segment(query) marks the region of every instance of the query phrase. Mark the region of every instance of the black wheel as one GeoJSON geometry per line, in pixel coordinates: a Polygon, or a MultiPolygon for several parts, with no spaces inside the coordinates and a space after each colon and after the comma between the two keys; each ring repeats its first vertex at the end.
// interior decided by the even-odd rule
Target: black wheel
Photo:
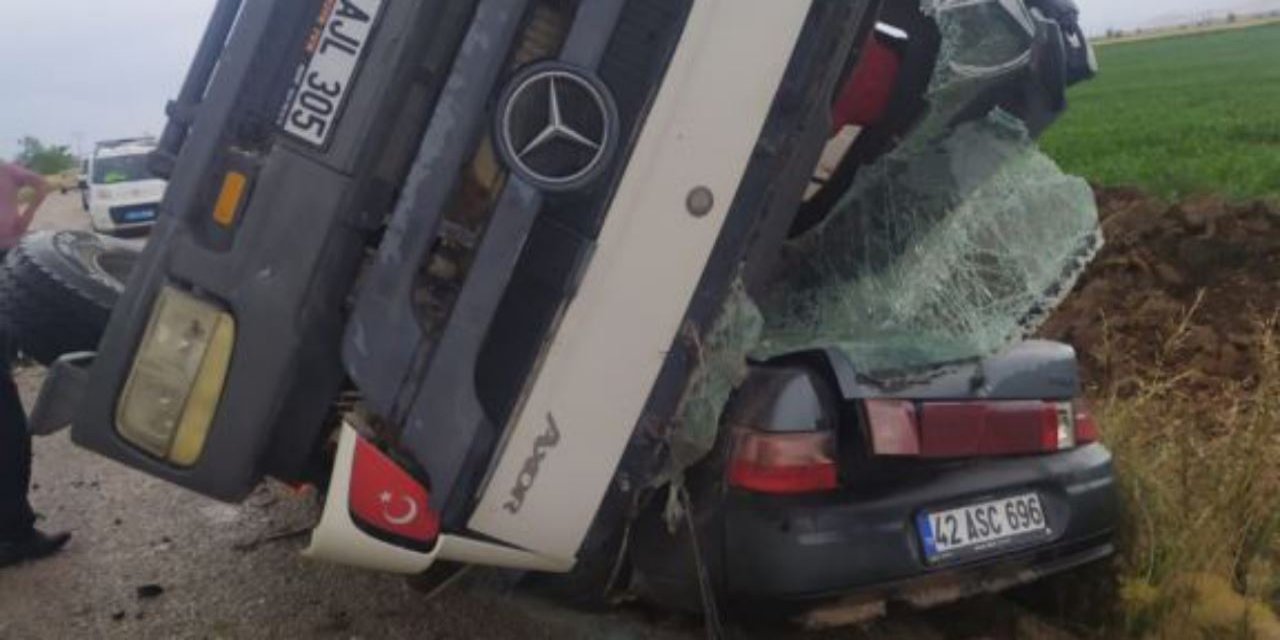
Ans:
{"type": "Polygon", "coordinates": [[[80,230],[32,233],[9,253],[0,274],[0,314],[10,329],[20,350],[42,364],[50,364],[63,354],[95,350],[108,322],[111,310],[123,291],[128,277],[141,253],[137,246],[80,230]]]}

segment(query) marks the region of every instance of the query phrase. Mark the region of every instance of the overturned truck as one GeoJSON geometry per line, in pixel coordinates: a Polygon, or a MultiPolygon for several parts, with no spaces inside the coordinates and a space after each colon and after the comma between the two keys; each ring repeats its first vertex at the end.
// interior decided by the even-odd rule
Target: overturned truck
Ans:
{"type": "Polygon", "coordinates": [[[623,588],[684,609],[757,600],[809,603],[840,595],[907,600],[940,580],[1004,586],[1108,556],[1115,512],[1110,459],[1085,404],[1071,347],[1024,340],[1071,285],[1102,242],[1089,186],[1060,172],[1032,141],[1066,107],[1065,87],[1093,75],[1093,58],[1069,0],[875,2],[871,0],[351,0],[306,2],[220,0],[152,164],[171,183],[161,217],[94,355],[69,357],[55,366],[43,403],[77,397],[72,436],[78,444],[208,496],[237,502],[267,477],[321,487],[325,505],[307,555],[441,581],[468,564],[527,570],[544,587],[586,602],[623,588]]]}

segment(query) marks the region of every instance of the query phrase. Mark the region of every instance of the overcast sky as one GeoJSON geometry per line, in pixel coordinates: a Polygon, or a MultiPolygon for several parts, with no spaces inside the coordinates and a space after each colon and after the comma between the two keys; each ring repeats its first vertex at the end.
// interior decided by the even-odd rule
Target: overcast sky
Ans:
{"type": "MultiPolygon", "coordinates": [[[[18,137],[27,133],[53,143],[90,146],[93,140],[159,133],[164,123],[163,106],[177,92],[214,0],[0,0],[4,16],[0,29],[0,156],[12,157],[18,137]]],[[[1078,0],[1087,30],[1097,33],[1111,27],[1130,28],[1173,14],[1189,14],[1233,8],[1267,0],[1078,0]]]]}

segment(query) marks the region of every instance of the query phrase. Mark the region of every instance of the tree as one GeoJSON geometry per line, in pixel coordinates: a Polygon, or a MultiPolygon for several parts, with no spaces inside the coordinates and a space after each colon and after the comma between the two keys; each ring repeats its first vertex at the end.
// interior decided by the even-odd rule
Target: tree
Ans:
{"type": "Polygon", "coordinates": [[[21,150],[15,158],[16,162],[25,166],[31,170],[44,175],[52,175],[64,172],[77,166],[77,158],[71,153],[67,145],[46,145],[36,137],[27,135],[18,140],[21,150]]]}
{"type": "Polygon", "coordinates": [[[1237,15],[1233,12],[1228,14],[1226,19],[1227,23],[1232,24],[1237,22],[1237,15]]]}

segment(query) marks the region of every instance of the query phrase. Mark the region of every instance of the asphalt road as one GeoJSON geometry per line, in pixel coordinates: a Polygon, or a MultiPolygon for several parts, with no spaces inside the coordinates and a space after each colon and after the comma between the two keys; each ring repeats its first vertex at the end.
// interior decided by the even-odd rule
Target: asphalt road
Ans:
{"type": "MultiPolygon", "coordinates": [[[[470,581],[429,601],[396,577],[308,561],[297,555],[306,542],[305,529],[318,518],[316,498],[273,485],[264,486],[243,505],[232,506],[201,498],[73,446],[65,433],[36,441],[32,499],[46,530],[71,530],[75,536],[65,553],[41,562],[0,571],[0,639],[95,637],[110,638],[275,638],[298,637],[371,638],[695,638],[704,635],[697,621],[634,608],[596,616],[568,611],[511,589],[505,576],[481,571],[470,581]]],[[[1051,632],[994,599],[963,604],[952,612],[975,608],[987,612],[962,624],[956,615],[945,611],[925,616],[901,616],[875,625],[810,636],[791,629],[733,628],[735,637],[873,638],[1042,637],[1051,632]]],[[[88,223],[75,193],[53,196],[36,220],[35,228],[86,228],[88,223]]],[[[33,398],[44,373],[28,368],[16,376],[28,402],[33,398]]]]}
{"type": "MultiPolygon", "coordinates": [[[[148,478],[73,446],[64,434],[37,442],[33,502],[44,518],[40,526],[53,530],[72,530],[75,536],[67,551],[49,560],[0,571],[0,638],[56,638],[89,637],[135,638],[290,637],[445,638],[683,637],[684,633],[663,633],[617,616],[596,618],[571,614],[486,582],[465,586],[429,602],[399,578],[307,561],[298,555],[306,536],[298,536],[316,517],[314,498],[266,486],[243,505],[229,507],[148,478]]],[[[39,374],[25,374],[24,387],[34,387],[39,374]]]]}

